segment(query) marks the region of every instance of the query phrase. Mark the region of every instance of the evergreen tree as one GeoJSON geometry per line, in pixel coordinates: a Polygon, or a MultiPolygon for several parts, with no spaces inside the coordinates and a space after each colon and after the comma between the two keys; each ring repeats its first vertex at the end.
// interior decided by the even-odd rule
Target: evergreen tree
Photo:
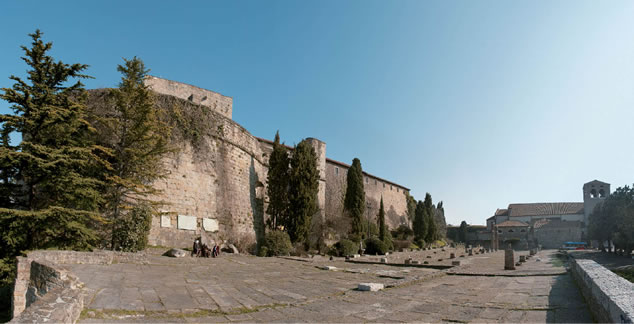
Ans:
{"type": "Polygon", "coordinates": [[[289,180],[289,216],[288,221],[284,225],[293,243],[300,242],[307,243],[309,228],[310,230],[311,218],[318,210],[317,201],[319,174],[317,167],[316,153],[313,148],[308,142],[304,140],[295,147],[291,160],[290,159],[291,168],[289,180]]]}
{"type": "Polygon", "coordinates": [[[109,173],[106,195],[106,204],[105,213],[112,223],[111,248],[131,250],[129,246],[120,246],[124,242],[120,238],[127,236],[129,224],[142,222],[120,219],[124,217],[131,217],[139,213],[129,213],[133,208],[147,204],[152,204],[148,197],[159,192],[151,185],[155,180],[164,176],[165,172],[161,159],[170,149],[168,143],[171,129],[159,118],[160,111],[156,108],[153,93],[143,82],[149,71],[141,59],[135,57],[130,60],[124,59],[124,63],[116,69],[123,74],[118,88],[110,91],[110,98],[113,110],[104,112],[99,120],[102,145],[110,148],[112,152],[110,160],[112,167],[109,173]],[[124,233],[114,233],[121,230],[124,233]]]}
{"type": "Polygon", "coordinates": [[[460,225],[458,233],[459,241],[465,243],[466,243],[467,238],[467,234],[468,224],[465,222],[467,221],[462,221],[460,225]]]}
{"type": "Polygon", "coordinates": [[[413,230],[413,225],[415,217],[416,207],[417,204],[415,198],[406,192],[407,210],[407,215],[409,224],[408,224],[413,230]]]}
{"type": "Polygon", "coordinates": [[[419,200],[417,204],[415,212],[414,227],[414,231],[415,239],[420,241],[421,240],[425,241],[427,231],[426,220],[426,211],[425,206],[423,202],[419,200]]]}
{"type": "Polygon", "coordinates": [[[380,241],[386,242],[385,241],[387,237],[386,231],[387,232],[385,221],[385,214],[383,200],[382,196],[381,196],[379,213],[378,216],[379,237],[380,241]]]}
{"type": "Polygon", "coordinates": [[[435,214],[434,207],[430,193],[426,193],[424,204],[425,208],[425,215],[426,219],[425,223],[426,223],[427,230],[425,234],[425,240],[428,242],[434,242],[437,238],[437,227],[435,223],[434,214],[435,214]]]}
{"type": "Polygon", "coordinates": [[[288,213],[289,160],[288,153],[284,145],[280,143],[279,131],[276,133],[272,152],[269,161],[269,169],[267,177],[267,194],[269,198],[269,204],[267,208],[267,213],[270,217],[267,221],[268,228],[275,231],[282,224],[287,223],[288,213]]]}
{"type": "Polygon", "coordinates": [[[101,158],[105,151],[94,144],[94,130],[86,120],[85,91],[79,79],[88,78],[83,72],[88,66],[83,64],[66,64],[46,54],[52,47],[52,43],[45,43],[42,39],[42,33],[37,29],[32,36],[31,48],[21,46],[25,53],[23,59],[29,67],[27,81],[13,75],[9,78],[15,82],[11,88],[2,88],[0,98],[10,103],[13,114],[0,114],[0,171],[0,185],[3,196],[1,200],[0,217],[2,240],[0,244],[0,258],[12,257],[26,250],[54,247],[59,248],[87,249],[95,242],[96,236],[92,226],[101,220],[98,210],[103,201],[99,190],[103,183],[98,177],[108,163],[101,158]],[[23,139],[17,146],[10,143],[9,134],[13,132],[21,134],[23,139]]]}
{"type": "Polygon", "coordinates": [[[363,216],[365,209],[365,197],[363,181],[363,174],[361,164],[359,158],[354,158],[351,166],[348,170],[346,192],[344,202],[344,208],[351,217],[351,232],[352,236],[363,237],[363,216]]]}

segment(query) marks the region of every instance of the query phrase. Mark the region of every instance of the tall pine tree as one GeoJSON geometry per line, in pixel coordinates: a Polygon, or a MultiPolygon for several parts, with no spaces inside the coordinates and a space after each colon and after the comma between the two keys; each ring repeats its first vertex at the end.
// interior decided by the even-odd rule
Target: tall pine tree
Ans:
{"type": "Polygon", "coordinates": [[[267,224],[270,230],[275,230],[283,224],[287,223],[288,215],[288,208],[289,164],[289,159],[286,147],[280,143],[279,131],[276,133],[272,152],[269,161],[269,169],[267,177],[267,194],[269,198],[269,204],[267,208],[267,213],[269,217],[267,224]]]}
{"type": "Polygon", "coordinates": [[[363,234],[363,214],[365,210],[365,197],[363,181],[363,174],[361,164],[359,158],[354,158],[351,166],[348,170],[346,192],[344,200],[344,210],[348,213],[351,218],[351,235],[361,238],[363,234]]]}
{"type": "Polygon", "coordinates": [[[10,103],[13,114],[0,114],[0,133],[2,140],[0,147],[1,192],[6,196],[1,200],[0,219],[2,230],[1,257],[13,256],[24,250],[53,247],[62,248],[83,249],[91,247],[97,241],[93,225],[102,221],[97,211],[104,201],[99,191],[103,184],[99,177],[108,163],[101,158],[106,151],[94,143],[95,131],[86,120],[85,91],[80,79],[89,77],[83,73],[88,67],[83,64],[66,64],[47,55],[53,44],[43,42],[41,32],[37,30],[31,35],[32,43],[30,48],[21,46],[25,53],[23,59],[29,67],[27,81],[13,75],[9,78],[15,82],[11,88],[2,88],[0,98],[10,103]],[[22,134],[22,142],[14,146],[8,139],[11,132],[22,134]]]}
{"type": "Polygon", "coordinates": [[[384,205],[382,196],[381,196],[379,213],[378,216],[379,237],[380,241],[386,242],[385,241],[387,237],[387,230],[385,222],[385,216],[384,205]]]}
{"type": "Polygon", "coordinates": [[[312,217],[318,210],[317,200],[319,173],[317,166],[317,157],[315,151],[308,141],[303,140],[295,148],[290,162],[291,168],[289,180],[289,204],[288,219],[285,226],[293,244],[299,242],[308,244],[308,236],[312,217]]]}
{"type": "Polygon", "coordinates": [[[144,83],[148,71],[141,59],[135,57],[129,60],[124,59],[124,65],[119,65],[117,69],[122,75],[119,87],[110,91],[110,97],[112,110],[103,112],[99,128],[102,144],[112,149],[111,164],[106,192],[106,206],[105,213],[112,223],[111,248],[129,250],[129,246],[122,246],[122,242],[117,241],[116,237],[125,237],[131,229],[123,224],[141,223],[141,220],[125,220],[121,217],[130,217],[140,213],[128,213],[134,208],[154,204],[149,197],[159,192],[151,185],[155,180],[164,176],[166,172],[161,161],[165,154],[171,150],[168,144],[170,133],[170,127],[160,119],[160,111],[156,108],[153,93],[144,83]]]}

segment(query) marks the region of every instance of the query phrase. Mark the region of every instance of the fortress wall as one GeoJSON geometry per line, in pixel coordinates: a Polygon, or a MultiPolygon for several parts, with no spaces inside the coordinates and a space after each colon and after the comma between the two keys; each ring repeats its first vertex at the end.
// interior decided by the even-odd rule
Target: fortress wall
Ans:
{"type": "Polygon", "coordinates": [[[154,245],[189,247],[195,238],[203,231],[213,240],[227,240],[234,242],[242,236],[249,236],[255,241],[255,233],[262,230],[264,185],[266,181],[267,168],[261,161],[261,153],[257,139],[240,126],[225,118],[216,119],[222,126],[224,135],[217,137],[205,138],[204,143],[206,152],[204,157],[198,156],[196,149],[189,143],[184,143],[179,152],[165,158],[164,162],[169,173],[167,177],[155,182],[155,187],[163,191],[158,198],[168,203],[163,208],[163,215],[153,219],[149,240],[149,244],[154,245]],[[179,215],[196,217],[195,230],[179,229],[179,215]],[[207,231],[202,227],[205,218],[217,223],[217,231],[207,231]]]}
{"type": "MultiPolygon", "coordinates": [[[[149,237],[149,244],[178,247],[190,247],[193,241],[203,230],[203,222],[211,231],[206,231],[212,239],[234,241],[246,237],[255,241],[256,232],[261,233],[263,213],[262,203],[266,179],[267,169],[263,161],[259,141],[241,126],[226,116],[207,106],[201,105],[169,95],[156,93],[156,103],[159,108],[165,110],[167,120],[172,126],[172,145],[179,151],[169,154],[163,160],[167,172],[167,176],[154,182],[155,187],[163,192],[152,199],[166,203],[161,207],[162,215],[154,216],[149,237]]],[[[89,92],[89,103],[98,113],[109,111],[108,89],[96,89],[89,92]]]]}
{"type": "MultiPolygon", "coordinates": [[[[371,221],[376,223],[376,219],[380,206],[380,200],[382,195],[386,216],[386,223],[390,229],[394,229],[401,224],[407,224],[407,205],[405,193],[407,189],[365,173],[364,174],[364,189],[366,197],[366,201],[370,202],[370,215],[371,221]]],[[[345,195],[347,171],[350,166],[331,160],[327,160],[326,165],[326,218],[330,225],[338,228],[345,227],[348,220],[342,216],[343,212],[343,203],[345,195]]],[[[368,212],[366,209],[366,218],[368,212]]]]}
{"type": "MultiPolygon", "coordinates": [[[[149,77],[147,81],[157,93],[156,104],[166,111],[173,129],[172,140],[178,151],[165,157],[163,162],[167,170],[167,176],[154,182],[154,186],[163,192],[153,199],[165,202],[161,209],[162,214],[154,217],[148,241],[149,245],[158,245],[174,247],[191,247],[193,240],[204,232],[213,240],[228,240],[234,243],[242,238],[254,241],[264,233],[266,180],[272,143],[255,137],[231,119],[231,98],[209,91],[172,81],[149,77]],[[191,90],[200,90],[202,94],[212,94],[218,98],[216,106],[196,102],[196,95],[190,101],[186,95],[191,90]],[[225,107],[226,111],[217,111],[217,107],[225,107]]],[[[319,214],[314,219],[311,237],[313,244],[319,238],[323,226],[334,228],[331,223],[344,220],[341,216],[347,166],[336,164],[340,171],[338,176],[334,176],[335,164],[326,157],[326,144],[320,140],[308,138],[317,155],[320,178],[318,197],[319,214]]],[[[392,228],[397,227],[405,217],[407,209],[404,188],[385,180],[366,174],[371,184],[365,183],[367,197],[372,205],[371,211],[373,220],[378,212],[380,198],[383,194],[387,224],[392,228]]],[[[97,110],[108,111],[107,89],[89,90],[89,103],[97,110]]],[[[347,229],[337,229],[336,233],[346,233],[347,229]]]]}
{"type": "Polygon", "coordinates": [[[152,76],[148,76],[145,81],[146,85],[150,86],[152,90],[158,93],[169,95],[182,99],[190,101],[194,103],[210,107],[215,111],[230,119],[232,118],[232,105],[233,99],[215,92],[179,82],[164,79],[152,76]]]}

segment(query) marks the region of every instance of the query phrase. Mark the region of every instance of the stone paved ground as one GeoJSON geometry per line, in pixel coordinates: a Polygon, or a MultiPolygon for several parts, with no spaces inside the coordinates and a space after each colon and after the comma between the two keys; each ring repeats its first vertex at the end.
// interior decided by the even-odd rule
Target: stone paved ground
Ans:
{"type": "MultiPolygon", "coordinates": [[[[279,258],[261,258],[245,256],[226,256],[215,259],[172,259],[157,256],[151,258],[150,264],[76,265],[69,266],[94,293],[81,320],[86,322],[347,322],[592,322],[586,305],[569,274],[549,275],[554,265],[549,262],[553,256],[552,251],[541,251],[539,257],[544,260],[530,267],[543,267],[544,273],[539,276],[520,276],[516,277],[449,275],[443,270],[368,264],[352,264],[339,259],[334,261],[319,257],[298,261],[279,258]],[[391,287],[379,292],[361,292],[354,289],[360,282],[379,282],[391,287]],[[337,270],[320,270],[323,265],[335,266],[337,270]]],[[[502,253],[485,254],[489,259],[484,262],[481,256],[465,257],[469,264],[486,264],[493,270],[503,266],[502,253]]]]}

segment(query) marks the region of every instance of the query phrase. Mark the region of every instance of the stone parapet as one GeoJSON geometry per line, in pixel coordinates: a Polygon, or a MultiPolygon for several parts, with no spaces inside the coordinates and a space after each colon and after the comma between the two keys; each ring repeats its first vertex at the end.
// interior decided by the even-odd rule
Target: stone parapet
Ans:
{"type": "Polygon", "coordinates": [[[596,320],[600,322],[625,323],[632,323],[634,319],[634,284],[621,277],[592,260],[573,259],[571,268],[573,276],[579,285],[583,294],[590,306],[590,308],[596,320]]]}
{"type": "Polygon", "coordinates": [[[78,319],[81,312],[86,294],[81,281],[71,273],[63,268],[63,264],[80,264],[147,263],[147,256],[143,253],[132,253],[108,251],[82,252],[72,251],[39,250],[30,252],[27,257],[17,257],[17,275],[13,290],[12,307],[12,323],[37,322],[73,323],[78,319]]]}

